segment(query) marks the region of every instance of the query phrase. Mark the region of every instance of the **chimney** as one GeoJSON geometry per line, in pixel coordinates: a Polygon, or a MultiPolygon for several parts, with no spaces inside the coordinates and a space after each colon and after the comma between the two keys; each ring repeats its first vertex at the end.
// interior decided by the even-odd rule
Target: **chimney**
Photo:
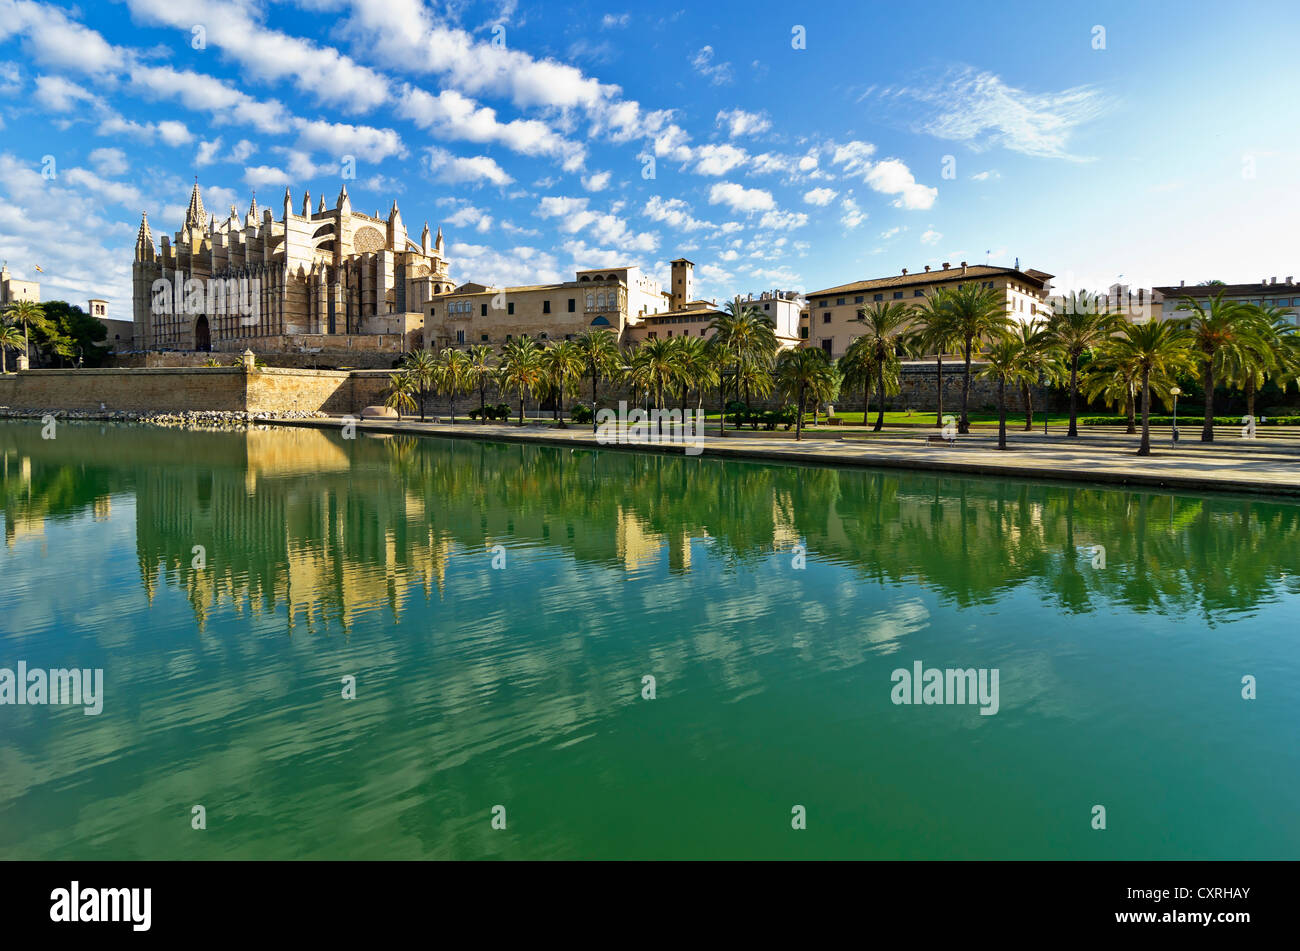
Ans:
{"type": "Polygon", "coordinates": [[[1285,281],[1287,285],[1293,284],[1293,276],[1286,276],[1285,281]]]}
{"type": "Polygon", "coordinates": [[[948,262],[943,262],[942,267],[942,269],[946,270],[950,268],[950,263],[948,262]]]}
{"type": "Polygon", "coordinates": [[[902,270],[902,276],[906,276],[908,274],[908,270],[904,267],[902,270]]]}
{"type": "Polygon", "coordinates": [[[963,277],[967,271],[967,262],[961,261],[961,266],[963,277]]]}
{"type": "Polygon", "coordinates": [[[1277,276],[1272,276],[1270,282],[1273,286],[1277,284],[1277,276]]]}
{"type": "Polygon", "coordinates": [[[925,273],[929,273],[931,269],[931,266],[927,265],[924,268],[925,273]]]}
{"type": "Polygon", "coordinates": [[[1180,279],[1180,285],[1178,286],[1182,287],[1185,286],[1185,280],[1180,279]]]}

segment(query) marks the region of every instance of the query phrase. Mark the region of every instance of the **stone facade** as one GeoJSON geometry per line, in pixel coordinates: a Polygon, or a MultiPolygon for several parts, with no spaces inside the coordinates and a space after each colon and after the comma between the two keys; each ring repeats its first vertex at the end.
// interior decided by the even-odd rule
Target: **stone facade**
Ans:
{"type": "Polygon", "coordinates": [[[0,307],[20,301],[40,302],[40,283],[33,281],[24,281],[14,278],[6,264],[0,265],[0,307]]]}
{"type": "MultiPolygon", "coordinates": [[[[333,208],[326,208],[323,197],[313,213],[310,193],[304,195],[300,214],[293,213],[291,192],[286,188],[281,219],[275,221],[269,208],[260,211],[254,198],[242,220],[232,205],[229,216],[220,222],[205,212],[197,184],[192,193],[183,228],[156,247],[146,215],[141,218],[133,266],[134,344],[140,350],[240,351],[303,350],[321,341],[300,341],[300,337],[381,337],[388,342],[365,348],[403,351],[420,338],[426,301],[451,290],[441,231],[432,239],[426,222],[418,246],[409,237],[395,201],[386,219],[354,211],[344,185],[333,208]]],[[[317,350],[347,352],[341,341],[326,340],[317,350]]]]}
{"type": "Polygon", "coordinates": [[[961,263],[958,268],[945,261],[940,269],[932,270],[927,264],[921,272],[910,273],[905,268],[900,275],[854,282],[808,293],[808,303],[800,333],[806,345],[822,348],[835,359],[842,356],[852,341],[864,332],[863,325],[856,320],[859,310],[879,301],[917,305],[940,287],[952,288],[973,282],[997,291],[1005,300],[1008,316],[1015,320],[1026,321],[1050,314],[1047,303],[1052,275],[1042,271],[961,263]]]}

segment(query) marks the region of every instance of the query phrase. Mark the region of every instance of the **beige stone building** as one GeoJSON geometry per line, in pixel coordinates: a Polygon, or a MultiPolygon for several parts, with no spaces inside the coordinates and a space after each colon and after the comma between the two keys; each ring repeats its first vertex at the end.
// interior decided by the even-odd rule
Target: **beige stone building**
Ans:
{"type": "Polygon", "coordinates": [[[109,317],[108,301],[101,299],[89,299],[87,305],[87,313],[104,325],[106,332],[104,346],[116,353],[122,353],[134,350],[134,321],[109,317]]]}
{"type": "Polygon", "coordinates": [[[259,209],[255,197],[242,219],[233,206],[221,222],[205,212],[197,183],[193,190],[182,229],[156,246],[146,215],[141,218],[133,267],[134,344],[139,349],[243,351],[246,347],[258,352],[390,353],[395,357],[420,343],[426,302],[451,289],[441,231],[432,240],[427,222],[418,244],[410,240],[395,201],[386,218],[354,211],[345,185],[332,208],[327,208],[323,196],[313,212],[309,192],[295,214],[290,189],[285,190],[281,219],[275,219],[270,209],[259,209]]]}
{"type": "Polygon", "coordinates": [[[19,301],[40,302],[40,282],[18,280],[13,277],[6,264],[0,265],[0,308],[19,301]]]}
{"type": "MultiPolygon", "coordinates": [[[[569,340],[589,329],[607,329],[614,333],[620,343],[632,342],[632,330],[651,316],[669,311],[674,297],[662,290],[658,281],[635,265],[577,271],[572,281],[541,285],[501,287],[472,283],[462,285],[445,295],[426,301],[424,315],[424,346],[435,349],[486,344],[497,347],[526,335],[538,340],[569,340]]],[[[673,278],[688,286],[690,261],[673,262],[673,278]]]]}
{"type": "Polygon", "coordinates": [[[883,301],[916,305],[940,287],[952,288],[973,282],[997,291],[1005,300],[1008,315],[1018,321],[1028,321],[1037,316],[1046,317],[1050,312],[1047,302],[1052,275],[1038,270],[985,265],[968,266],[965,261],[955,268],[945,261],[939,270],[926,265],[922,271],[911,273],[905,269],[898,275],[854,282],[809,292],[800,332],[805,345],[820,347],[835,359],[841,357],[853,339],[862,335],[864,326],[856,320],[859,309],[883,301]]]}

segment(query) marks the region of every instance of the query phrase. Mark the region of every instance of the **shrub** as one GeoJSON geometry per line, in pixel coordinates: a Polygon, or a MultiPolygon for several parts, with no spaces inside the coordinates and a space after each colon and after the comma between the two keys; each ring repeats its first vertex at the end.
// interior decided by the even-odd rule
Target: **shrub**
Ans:
{"type": "Polygon", "coordinates": [[[570,416],[573,422],[578,423],[590,423],[594,417],[592,410],[583,404],[576,404],[571,409],[570,416]]]}

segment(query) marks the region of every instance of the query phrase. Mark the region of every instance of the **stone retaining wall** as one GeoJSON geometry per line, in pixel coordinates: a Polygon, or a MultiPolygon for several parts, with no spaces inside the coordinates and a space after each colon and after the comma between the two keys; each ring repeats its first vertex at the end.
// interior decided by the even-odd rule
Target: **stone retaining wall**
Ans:
{"type": "MultiPolygon", "coordinates": [[[[358,413],[364,406],[383,404],[392,370],[325,370],[272,367],[260,367],[247,374],[241,367],[98,368],[94,369],[43,369],[0,375],[0,406],[24,409],[99,410],[153,412],[208,410],[261,413],[292,412],[358,413]]],[[[901,394],[886,401],[889,409],[925,411],[934,410],[936,387],[934,365],[907,364],[903,369],[901,394]]],[[[944,369],[945,412],[958,412],[961,398],[961,367],[956,364],[944,369]]],[[[992,381],[973,379],[970,405],[973,412],[996,405],[996,386],[992,381]]],[[[640,402],[640,394],[602,384],[599,391],[602,402],[640,402]]],[[[861,411],[862,392],[845,393],[834,404],[839,411],[861,411]]],[[[517,412],[518,396],[514,393],[500,393],[490,384],[485,396],[488,404],[506,402],[517,412]]],[[[477,390],[457,397],[456,414],[463,415],[480,404],[477,390]]],[[[445,397],[430,397],[426,409],[432,415],[447,415],[451,405],[445,397]]],[[[566,409],[575,402],[591,400],[588,383],[565,395],[566,409]]],[[[1019,389],[1007,391],[1009,412],[1022,409],[1019,389]]],[[[771,397],[751,399],[752,407],[773,408],[781,401],[771,397]]],[[[717,391],[705,393],[704,408],[717,412],[717,391]]],[[[1043,409],[1046,395],[1040,387],[1034,395],[1035,409],[1043,409]]],[[[539,408],[536,399],[527,399],[530,414],[539,408]]],[[[685,402],[694,406],[694,393],[685,402]]]]}

